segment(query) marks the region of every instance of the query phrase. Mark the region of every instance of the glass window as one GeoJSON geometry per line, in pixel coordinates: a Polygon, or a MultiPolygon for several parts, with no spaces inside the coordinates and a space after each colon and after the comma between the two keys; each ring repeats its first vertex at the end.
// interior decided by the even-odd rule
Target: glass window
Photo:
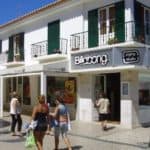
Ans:
{"type": "Polygon", "coordinates": [[[150,22],[149,24],[150,20],[150,10],[146,10],[145,13],[145,19],[146,29],[146,33],[147,35],[150,34],[150,22]]]}
{"type": "Polygon", "coordinates": [[[106,9],[104,9],[100,11],[100,30],[101,34],[106,34],[106,9]]]}
{"type": "Polygon", "coordinates": [[[55,106],[55,94],[57,91],[62,92],[63,95],[64,93],[64,102],[67,103],[71,104],[75,102],[76,98],[76,80],[75,78],[63,77],[49,77],[48,75],[47,80],[47,102],[50,103],[50,106],[55,106]]]}
{"type": "Polygon", "coordinates": [[[110,33],[114,32],[115,28],[115,7],[110,7],[109,10],[109,33],[110,33]]]}
{"type": "Polygon", "coordinates": [[[142,105],[150,105],[150,79],[149,75],[144,74],[140,74],[139,77],[140,84],[139,85],[139,104],[142,105]]]}
{"type": "Polygon", "coordinates": [[[14,55],[20,54],[19,53],[20,46],[19,48],[20,42],[20,35],[16,35],[15,37],[14,35],[14,55]]]}

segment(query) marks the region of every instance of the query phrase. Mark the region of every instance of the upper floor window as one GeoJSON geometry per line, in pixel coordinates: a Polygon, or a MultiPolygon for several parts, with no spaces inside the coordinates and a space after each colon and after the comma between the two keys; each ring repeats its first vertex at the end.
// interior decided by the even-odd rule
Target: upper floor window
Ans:
{"type": "Polygon", "coordinates": [[[14,51],[14,55],[16,55],[20,54],[19,49],[20,51],[20,35],[15,35],[13,39],[14,47],[13,46],[14,51]]]}
{"type": "Polygon", "coordinates": [[[102,34],[113,33],[115,28],[115,6],[113,6],[109,7],[100,9],[99,14],[99,21],[100,23],[99,22],[100,28],[100,34],[102,34]]]}
{"type": "Polygon", "coordinates": [[[146,29],[146,34],[149,35],[150,33],[150,9],[146,9],[145,12],[145,24],[146,28],[145,31],[146,29]]]}

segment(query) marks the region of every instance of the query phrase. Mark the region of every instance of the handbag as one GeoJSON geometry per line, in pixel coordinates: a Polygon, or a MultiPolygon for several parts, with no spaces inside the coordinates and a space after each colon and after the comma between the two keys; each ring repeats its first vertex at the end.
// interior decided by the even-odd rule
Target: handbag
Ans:
{"type": "Polygon", "coordinates": [[[26,136],[25,147],[27,148],[31,148],[36,146],[35,139],[33,133],[33,131],[32,130],[28,131],[28,132],[26,136]]]}

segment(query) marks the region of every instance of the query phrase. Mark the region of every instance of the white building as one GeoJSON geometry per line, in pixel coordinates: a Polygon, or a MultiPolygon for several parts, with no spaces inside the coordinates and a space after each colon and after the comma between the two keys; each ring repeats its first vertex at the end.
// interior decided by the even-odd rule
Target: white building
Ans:
{"type": "Polygon", "coordinates": [[[87,121],[93,121],[98,120],[98,114],[94,104],[99,92],[102,90],[106,92],[110,100],[111,106],[111,110],[110,119],[112,122],[116,121],[123,127],[131,128],[150,122],[150,68],[150,5],[150,1],[144,0],[78,0],[60,0],[9,22],[0,26],[0,105],[1,115],[3,115],[3,110],[8,109],[10,97],[9,93],[15,90],[18,92],[22,101],[23,109],[25,113],[31,112],[33,106],[37,101],[37,96],[41,94],[47,95],[47,100],[53,106],[53,93],[58,90],[66,91],[65,100],[70,109],[72,119],[87,121]]]}

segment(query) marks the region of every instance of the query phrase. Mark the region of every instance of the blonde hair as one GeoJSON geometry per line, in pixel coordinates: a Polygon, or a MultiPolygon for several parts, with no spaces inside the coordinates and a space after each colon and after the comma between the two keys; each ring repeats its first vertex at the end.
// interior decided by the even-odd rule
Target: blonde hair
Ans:
{"type": "Polygon", "coordinates": [[[39,103],[41,104],[45,103],[45,95],[40,95],[38,98],[39,103]]]}

